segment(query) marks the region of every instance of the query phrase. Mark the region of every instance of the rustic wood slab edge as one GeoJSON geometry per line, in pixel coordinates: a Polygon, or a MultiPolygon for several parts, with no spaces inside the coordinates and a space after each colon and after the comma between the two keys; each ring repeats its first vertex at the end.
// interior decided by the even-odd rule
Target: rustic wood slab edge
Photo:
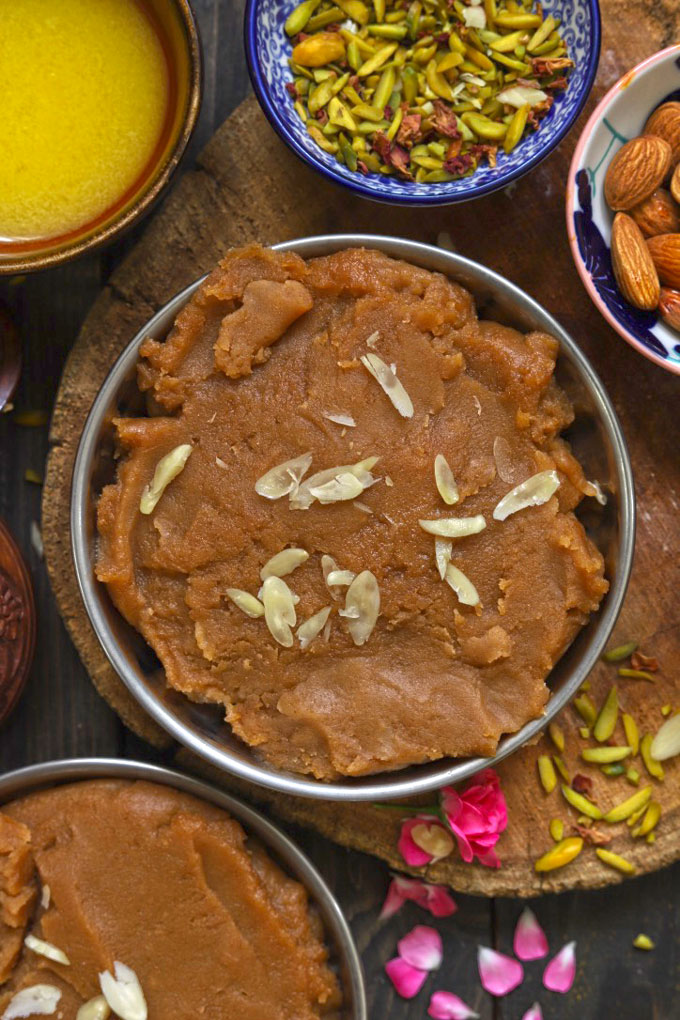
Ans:
{"type": "MultiPolygon", "coordinates": [[[[645,574],[678,524],[671,523],[670,497],[679,475],[660,407],[672,405],[672,380],[623,346],[588,303],[573,270],[564,238],[555,231],[553,259],[548,273],[529,245],[518,244],[514,219],[518,207],[526,209],[536,230],[546,218],[558,223],[562,213],[562,186],[570,153],[562,149],[513,191],[455,209],[410,212],[357,201],[323,182],[288,153],[268,127],[252,97],[232,114],[202,153],[196,170],[186,174],[104,289],[83,326],[65,368],[51,423],[51,443],[42,506],[42,530],[50,579],[64,622],[97,688],[129,728],[157,747],[169,747],[169,738],[140,710],[108,663],[85,615],[71,560],[69,522],[70,481],[77,444],[92,400],[117,355],[149,316],[169,298],[210,267],[228,247],[254,239],[267,243],[299,236],[346,230],[390,233],[434,242],[444,226],[460,250],[494,267],[531,291],[573,330],[577,323],[584,345],[625,413],[631,390],[650,401],[651,431],[635,429],[631,446],[655,522],[643,517],[638,542],[638,565],[619,630],[648,644],[668,668],[678,655],[679,616],[670,617],[673,563],[659,566],[653,595],[644,587],[645,574]],[[654,471],[661,457],[671,492],[656,485],[654,471]],[[536,211],[535,188],[545,189],[545,208],[536,211]],[[494,226],[492,236],[478,229],[481,218],[494,226]],[[614,351],[617,371],[602,354],[614,351]],[[579,304],[576,319],[569,295],[579,304]]],[[[603,866],[590,848],[565,869],[538,878],[532,862],[551,845],[546,826],[553,815],[570,819],[558,791],[546,798],[536,780],[536,757],[545,749],[542,742],[517,754],[500,769],[509,804],[510,824],[498,847],[504,866],[498,871],[466,865],[452,856],[429,870],[426,877],[474,894],[529,896],[575,888],[593,888],[621,880],[621,875],[603,866]]],[[[182,751],[179,761],[267,805],[283,819],[313,827],[338,843],[377,855],[394,868],[405,870],[395,848],[398,823],[394,815],[368,805],[343,806],[270,794],[220,775],[182,751]]],[[[609,847],[631,858],[640,874],[655,870],[680,857],[680,794],[676,767],[668,770],[668,781],[655,792],[664,806],[663,828],[655,845],[633,843],[622,825],[609,847]]],[[[676,689],[663,671],[657,685],[633,684],[625,689],[624,703],[649,729],[659,726],[661,705],[672,700],[676,689]]],[[[568,708],[562,720],[572,761],[578,752],[577,716],[568,708]]],[[[627,795],[626,790],[599,775],[595,787],[606,805],[627,795]]],[[[599,698],[612,680],[612,670],[600,667],[592,681],[594,697],[599,698]]]]}

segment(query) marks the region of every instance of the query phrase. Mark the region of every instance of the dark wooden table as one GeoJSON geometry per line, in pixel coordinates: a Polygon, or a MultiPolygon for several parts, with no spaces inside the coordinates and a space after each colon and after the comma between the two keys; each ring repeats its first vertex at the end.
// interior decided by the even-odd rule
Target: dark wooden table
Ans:
{"type": "MultiPolygon", "coordinates": [[[[487,1020],[519,1020],[534,1000],[540,999],[546,1020],[669,1020],[680,1015],[680,893],[680,866],[606,890],[547,897],[532,903],[555,951],[569,940],[577,940],[578,976],[572,992],[563,998],[541,988],[542,963],[527,964],[525,984],[506,999],[495,1002],[480,987],[475,961],[478,943],[511,952],[513,927],[523,904],[518,901],[457,897],[460,911],[451,918],[433,922],[444,936],[445,956],[443,967],[415,1000],[407,1003],[395,996],[382,967],[395,952],[397,940],[415,924],[430,922],[429,916],[410,904],[390,922],[377,921],[389,878],[384,866],[374,859],[336,847],[319,836],[295,829],[292,835],[316,863],[337,896],[351,924],[365,964],[371,1020],[415,1020],[426,1015],[429,992],[442,987],[456,992],[487,1020]],[[650,933],[658,946],[652,954],[635,951],[630,944],[638,932],[650,933]]],[[[40,518],[40,488],[24,480],[27,467],[42,473],[47,447],[47,428],[19,428],[9,415],[0,416],[0,514],[8,523],[23,550],[33,576],[38,614],[38,644],[34,666],[22,701],[0,733],[0,769],[4,771],[34,762],[68,756],[120,756],[158,761],[152,750],[128,732],[96,693],[63,627],[48,583],[45,568],[30,540],[31,524],[40,518]]],[[[111,270],[135,242],[135,233],[107,251],[54,271],[21,279],[0,279],[0,299],[10,307],[22,332],[25,366],[14,404],[21,409],[51,409],[57,389],[61,368],[85,314],[111,270]]],[[[193,0],[202,32],[206,68],[203,110],[187,164],[250,89],[240,37],[243,0],[193,0]]]]}

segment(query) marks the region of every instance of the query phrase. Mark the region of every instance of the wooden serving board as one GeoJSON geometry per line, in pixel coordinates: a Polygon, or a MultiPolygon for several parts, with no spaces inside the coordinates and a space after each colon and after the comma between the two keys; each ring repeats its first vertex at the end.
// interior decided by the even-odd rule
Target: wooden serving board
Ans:
{"type": "MultiPolygon", "coordinates": [[[[77,587],[70,554],[69,515],[70,479],[78,440],[91,402],[117,355],[142,324],[170,297],[213,265],[227,248],[253,240],[270,243],[318,233],[352,231],[385,233],[435,243],[441,231],[448,231],[456,249],[512,279],[550,310],[575,337],[600,373],[621,417],[635,470],[639,515],[636,561],[631,585],[614,641],[635,639],[662,664],[655,684],[623,680],[620,700],[645,729],[655,730],[662,720],[661,705],[680,702],[676,681],[680,651],[677,556],[680,485],[677,426],[680,391],[677,379],[635,353],[606,324],[589,301],[571,261],[564,226],[564,183],[579,127],[549,159],[512,188],[479,201],[449,208],[411,211],[359,201],[302,165],[275,136],[251,97],[232,114],[151,221],[138,244],[111,277],[86,320],[66,365],[55,407],[42,509],[43,538],[51,581],[65,623],[96,686],[128,726],[156,747],[168,747],[168,738],[139,708],[111,669],[89,625],[77,587]]],[[[536,757],[546,749],[543,741],[516,754],[499,768],[509,807],[510,825],[497,847],[504,866],[498,871],[462,864],[454,855],[429,870],[428,877],[467,892],[488,895],[528,895],[579,887],[597,887],[622,878],[601,864],[590,846],[570,865],[539,880],[532,862],[551,845],[547,825],[552,816],[574,821],[558,791],[546,796],[537,782],[536,757]]],[[[399,825],[395,814],[366,805],[319,803],[269,793],[228,780],[181,751],[181,762],[264,802],[280,817],[315,828],[336,842],[374,854],[403,870],[395,845],[399,825]]],[[[626,69],[673,40],[678,28],[674,0],[654,4],[604,0],[605,29],[599,78],[588,108],[626,69]]],[[[655,844],[633,842],[623,825],[608,848],[627,855],[641,873],[654,870],[680,857],[680,765],[671,762],[663,784],[653,783],[664,813],[655,844]]],[[[595,796],[607,807],[633,792],[626,783],[596,774],[595,796]]],[[[568,741],[565,757],[576,772],[580,720],[569,707],[559,719],[568,741]]],[[[591,678],[593,696],[599,702],[615,676],[614,668],[600,665],[591,678]]]]}

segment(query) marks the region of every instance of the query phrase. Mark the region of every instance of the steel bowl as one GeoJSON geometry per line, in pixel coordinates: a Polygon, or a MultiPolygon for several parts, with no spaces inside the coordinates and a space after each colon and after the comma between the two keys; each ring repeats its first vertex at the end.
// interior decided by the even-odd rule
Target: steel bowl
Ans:
{"type": "Polygon", "coordinates": [[[62,236],[0,245],[0,275],[22,273],[54,267],[111,242],[122,235],[148,213],[166,190],[182,159],[197,123],[202,97],[202,62],[200,38],[190,0],[148,0],[147,15],[156,23],[161,36],[170,75],[169,89],[170,99],[161,137],[145,170],[133,187],[114,208],[100,215],[97,219],[62,236]]]}
{"type": "Polygon", "coordinates": [[[487,758],[446,759],[377,775],[326,783],[269,767],[233,735],[215,706],[200,705],[167,688],[162,667],[145,641],[119,614],[94,572],[96,534],[94,507],[101,488],[115,476],[115,449],[111,419],[117,410],[140,407],[135,375],[139,347],[144,337],[164,338],[178,313],[201,283],[199,279],[165,305],[133,338],[112,369],[93,404],[82,435],[74,467],[71,512],[72,547],[77,577],[90,621],[112,665],[141,706],[176,739],[215,766],[251,782],[294,795],[346,801],[372,801],[408,797],[466,779],[484,767],[493,766],[537,736],[575,694],[601,655],[620,611],[631,568],[634,542],[634,492],[630,460],[616,414],[599,378],[571,336],[540,305],[513,284],[492,271],[459,255],[417,242],[380,236],[347,234],[322,236],[286,242],[275,250],[292,251],[305,258],[328,254],[348,247],[365,246],[445,274],[463,284],[475,295],[481,315],[525,330],[538,329],[549,332],[561,342],[556,376],[575,404],[576,420],[566,433],[589,478],[598,479],[610,496],[603,509],[583,508],[580,517],[605,557],[610,589],[600,607],[555,666],[549,677],[551,693],[544,715],[501,739],[495,756],[487,758]]]}
{"type": "Polygon", "coordinates": [[[251,807],[229,794],[193,777],[162,767],[137,761],[112,758],[75,758],[46,762],[19,769],[0,776],[0,805],[38,790],[61,784],[93,779],[143,780],[171,787],[199,798],[225,810],[242,824],[248,833],[256,836],[286,873],[301,883],[309,893],[311,902],[321,918],[330,952],[329,962],[338,975],[343,990],[344,1002],[340,1020],[368,1020],[362,965],[349,927],[336,900],[317,869],[287,836],[251,807]]]}

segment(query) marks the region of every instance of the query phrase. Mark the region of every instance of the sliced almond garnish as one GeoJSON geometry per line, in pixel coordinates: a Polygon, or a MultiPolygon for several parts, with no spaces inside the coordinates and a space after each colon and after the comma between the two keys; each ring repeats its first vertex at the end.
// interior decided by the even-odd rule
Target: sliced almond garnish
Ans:
{"type": "Polygon", "coordinates": [[[657,761],[663,761],[680,754],[680,714],[675,714],[664,722],[656,734],[651,744],[650,752],[653,758],[657,761]]]}
{"type": "Polygon", "coordinates": [[[297,487],[312,463],[312,453],[307,453],[276,465],[258,479],[255,484],[255,489],[258,494],[270,500],[276,500],[293,492],[297,487]]]}
{"type": "Polygon", "coordinates": [[[367,370],[376,380],[401,416],[407,418],[412,418],[414,411],[412,401],[393,369],[374,353],[361,356],[361,362],[367,370]]]}
{"type": "Polygon", "coordinates": [[[182,444],[160,459],[156,467],[151,483],[144,488],[140,501],[140,512],[146,516],[152,513],[168,485],[181,473],[194,448],[189,444],[182,444]]]}
{"type": "Polygon", "coordinates": [[[47,910],[49,907],[51,899],[51,890],[50,885],[46,883],[42,886],[41,895],[41,905],[44,910],[47,910]]]}
{"type": "Polygon", "coordinates": [[[362,512],[366,514],[373,514],[373,511],[370,506],[356,499],[353,504],[355,508],[362,512]]]}
{"type": "Polygon", "coordinates": [[[225,593],[234,604],[247,615],[252,618],[258,618],[264,615],[265,610],[263,604],[254,596],[250,593],[246,591],[234,588],[228,588],[225,593]]]}
{"type": "Polygon", "coordinates": [[[264,606],[265,621],[271,634],[278,643],[285,647],[291,647],[293,643],[293,636],[291,628],[296,622],[296,615],[294,597],[288,586],[281,578],[270,576],[264,582],[262,589],[262,599],[264,606]]]}
{"type": "Polygon", "coordinates": [[[140,983],[134,971],[119,961],[114,961],[114,967],[115,979],[108,970],[98,974],[102,992],[112,1011],[122,1020],[147,1020],[147,1006],[140,983]]]}
{"type": "Polygon", "coordinates": [[[310,486],[309,493],[323,505],[335,502],[351,500],[364,491],[363,485],[355,475],[345,472],[338,475],[321,485],[317,486],[310,486]]]}
{"type": "Polygon", "coordinates": [[[356,494],[369,487],[377,481],[371,473],[371,469],[378,461],[379,457],[370,457],[356,463],[348,465],[341,465],[322,470],[316,473],[300,485],[298,489],[290,496],[291,509],[308,509],[317,497],[312,490],[322,490],[322,498],[320,502],[332,502],[340,498],[346,499],[353,497],[347,495],[341,496],[337,495],[332,499],[327,498],[330,494],[338,491],[347,493],[357,488],[347,478],[339,486],[331,486],[329,490],[324,488],[328,483],[337,482],[340,476],[351,475],[362,485],[356,494]]]}
{"type": "Polygon", "coordinates": [[[380,334],[377,330],[369,336],[366,340],[366,345],[370,348],[374,348],[380,338],[380,334]]]}
{"type": "Polygon", "coordinates": [[[595,499],[601,506],[605,506],[607,503],[607,497],[598,481],[587,481],[585,489],[585,494],[595,499]]]}
{"type": "Polygon", "coordinates": [[[350,415],[342,413],[334,413],[322,412],[322,416],[328,420],[336,424],[347,427],[355,427],[356,423],[353,417],[350,415]]]}
{"type": "Polygon", "coordinates": [[[441,454],[437,454],[435,458],[434,467],[435,479],[438,491],[444,502],[449,505],[453,505],[457,503],[459,499],[459,491],[454,478],[450,467],[445,457],[441,454]]]}
{"type": "Polygon", "coordinates": [[[326,578],[326,582],[329,587],[336,586],[350,586],[356,575],[351,571],[347,570],[333,569],[328,574],[326,578]]]}
{"type": "Polygon", "coordinates": [[[515,487],[500,500],[493,512],[493,519],[503,521],[509,516],[525,508],[544,504],[552,497],[559,487],[560,483],[556,470],[548,470],[537,473],[515,487]]]}
{"type": "Polygon", "coordinates": [[[270,576],[276,576],[281,577],[289,574],[302,564],[309,558],[309,554],[304,550],[300,548],[286,548],[269,559],[265,564],[260,571],[260,577],[263,581],[270,576]]]}
{"type": "Polygon", "coordinates": [[[481,416],[482,412],[482,407],[478,397],[475,395],[473,395],[473,401],[475,405],[478,416],[481,416]]]}
{"type": "Polygon", "coordinates": [[[70,965],[70,961],[66,953],[52,944],[33,935],[29,934],[24,940],[26,947],[37,954],[66,966],[70,965]]]}
{"type": "Polygon", "coordinates": [[[481,514],[470,517],[460,518],[442,518],[434,520],[419,520],[420,527],[430,534],[450,538],[461,538],[481,532],[486,526],[485,518],[481,514]]]}
{"type": "Polygon", "coordinates": [[[387,487],[393,487],[394,483],[391,477],[389,476],[385,476],[384,480],[387,487]]]}
{"type": "Polygon", "coordinates": [[[62,994],[59,988],[46,984],[37,984],[32,986],[24,988],[14,995],[6,1007],[2,1015],[2,1020],[18,1020],[37,1015],[51,1015],[55,1013],[62,994]]]}
{"type": "Polygon", "coordinates": [[[479,604],[480,599],[477,591],[474,585],[465,574],[453,565],[450,562],[446,568],[445,579],[456,594],[460,602],[465,605],[475,606],[479,604]]]}
{"type": "Polygon", "coordinates": [[[371,571],[366,570],[357,575],[348,589],[345,602],[345,615],[358,610],[358,615],[349,619],[348,628],[355,645],[362,646],[370,636],[375,626],[380,610],[380,594],[377,580],[371,571]]]}
{"type": "Polygon", "coordinates": [[[513,462],[511,445],[505,437],[498,436],[494,439],[493,450],[493,454],[497,472],[502,481],[509,483],[514,483],[516,475],[516,467],[513,462]]]}
{"type": "Polygon", "coordinates": [[[447,566],[449,565],[452,553],[452,541],[440,538],[435,538],[435,557],[438,570],[442,580],[445,578],[447,566]]]}
{"type": "Polygon", "coordinates": [[[107,1020],[111,1015],[111,1010],[104,996],[101,995],[91,999],[80,1007],[76,1015],[75,1020],[107,1020]]]}
{"type": "Polygon", "coordinates": [[[322,609],[302,623],[295,634],[299,639],[301,648],[304,649],[310,644],[312,640],[320,634],[327,622],[332,608],[329,606],[322,609]]]}

